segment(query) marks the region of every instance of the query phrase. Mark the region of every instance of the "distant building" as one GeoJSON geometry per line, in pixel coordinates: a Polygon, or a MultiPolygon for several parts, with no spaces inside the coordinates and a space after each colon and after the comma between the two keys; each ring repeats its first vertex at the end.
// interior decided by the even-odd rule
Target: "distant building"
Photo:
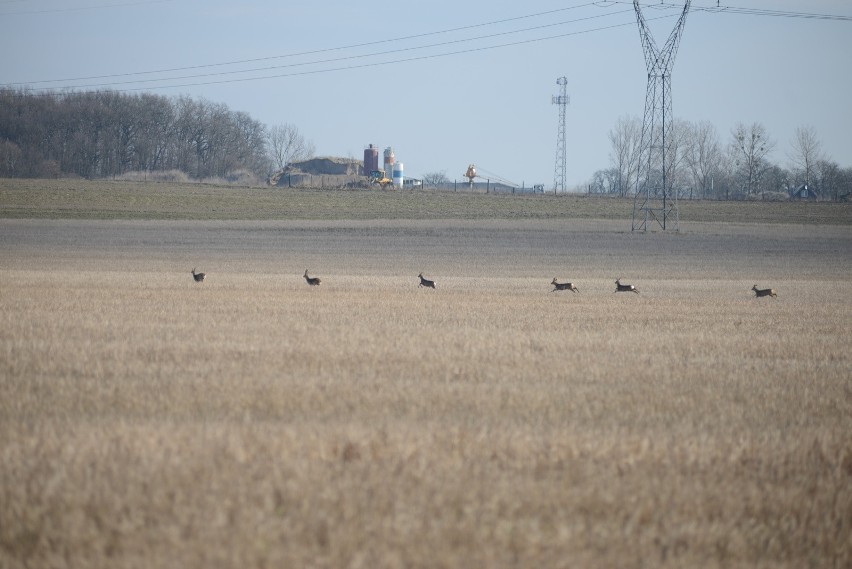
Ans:
{"type": "Polygon", "coordinates": [[[295,173],[301,173],[315,175],[358,175],[362,170],[362,162],[351,158],[331,157],[315,157],[304,161],[294,162],[289,165],[289,171],[295,173]]]}
{"type": "Polygon", "coordinates": [[[798,201],[814,201],[817,199],[818,195],[815,189],[811,186],[807,184],[802,184],[795,189],[791,194],[790,199],[798,201]]]}

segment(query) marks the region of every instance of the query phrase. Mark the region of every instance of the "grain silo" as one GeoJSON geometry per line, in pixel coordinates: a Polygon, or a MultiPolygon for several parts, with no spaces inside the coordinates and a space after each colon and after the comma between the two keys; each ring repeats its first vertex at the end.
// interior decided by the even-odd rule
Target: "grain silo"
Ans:
{"type": "Polygon", "coordinates": [[[379,166],[378,149],[372,144],[364,150],[363,173],[364,176],[370,176],[371,172],[378,170],[379,166]]]}
{"type": "Polygon", "coordinates": [[[395,158],[392,147],[387,147],[384,151],[384,167],[385,175],[388,179],[393,177],[393,165],[395,161],[395,158]]]}
{"type": "Polygon", "coordinates": [[[403,162],[395,162],[393,166],[393,173],[392,180],[394,187],[402,188],[404,183],[403,168],[403,162]]]}

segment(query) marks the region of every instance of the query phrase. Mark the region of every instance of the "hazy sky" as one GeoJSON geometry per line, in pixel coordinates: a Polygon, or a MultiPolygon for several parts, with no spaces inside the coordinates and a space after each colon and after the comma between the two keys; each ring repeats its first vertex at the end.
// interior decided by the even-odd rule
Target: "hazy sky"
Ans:
{"type": "MultiPolygon", "coordinates": [[[[516,183],[553,185],[558,112],[551,100],[558,76],[567,76],[570,104],[567,110],[567,186],[584,186],[596,170],[610,167],[608,134],[620,116],[641,116],[644,108],[646,70],[632,2],[531,0],[512,2],[429,0],[388,2],[243,0],[0,0],[0,84],[38,88],[145,90],[168,96],[188,95],[227,105],[268,125],[291,122],[316,145],[318,154],[362,158],[365,145],[392,146],[408,177],[438,171],[460,180],[469,163],[516,183]]],[[[712,121],[725,145],[735,124],[761,122],[778,145],[771,159],[787,167],[793,134],[798,126],[813,126],[827,156],[846,168],[852,165],[852,0],[730,0],[721,6],[837,16],[841,19],[764,16],[697,10],[716,6],[716,0],[694,0],[673,70],[674,116],[688,121],[712,121]]],[[[659,46],[664,45],[684,2],[643,0],[644,11],[659,46]]]]}

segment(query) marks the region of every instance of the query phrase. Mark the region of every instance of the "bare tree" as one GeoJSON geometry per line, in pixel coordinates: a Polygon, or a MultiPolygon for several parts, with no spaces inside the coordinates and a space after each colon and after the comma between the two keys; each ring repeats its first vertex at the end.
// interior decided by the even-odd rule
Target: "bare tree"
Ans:
{"type": "Polygon", "coordinates": [[[679,197],[683,196],[683,190],[690,188],[689,194],[691,199],[693,185],[690,178],[688,164],[686,158],[686,154],[690,144],[690,140],[691,126],[689,122],[681,119],[674,119],[672,124],[671,139],[668,143],[668,153],[667,162],[670,169],[668,175],[671,176],[671,187],[673,192],[679,197]]]}
{"type": "Polygon", "coordinates": [[[589,193],[604,194],[618,193],[618,188],[619,172],[615,167],[603,170],[599,170],[595,172],[589,186],[589,193]]]}
{"type": "Polygon", "coordinates": [[[0,88],[0,141],[7,140],[19,150],[20,155],[4,148],[2,171],[17,176],[51,176],[61,174],[74,174],[85,177],[115,176],[133,170],[160,170],[177,169],[196,177],[231,176],[235,172],[267,173],[269,168],[263,125],[243,113],[234,113],[223,105],[182,97],[171,99],[157,95],[129,95],[108,91],[74,92],[35,96],[26,92],[0,88]]]}
{"type": "Polygon", "coordinates": [[[810,184],[814,182],[814,172],[816,165],[822,158],[821,145],[817,137],[815,129],[811,126],[797,127],[793,140],[791,142],[791,151],[788,156],[793,164],[803,175],[805,184],[810,184]]]}
{"type": "Polygon", "coordinates": [[[0,177],[16,177],[18,172],[18,166],[22,153],[18,145],[7,140],[0,140],[0,177]]]}
{"type": "Polygon", "coordinates": [[[637,173],[642,130],[642,125],[640,119],[636,117],[620,117],[613,129],[609,131],[609,137],[612,147],[610,158],[612,166],[617,172],[617,177],[613,190],[623,197],[628,193],[637,173]]]}
{"type": "Polygon", "coordinates": [[[268,172],[269,168],[266,146],[265,126],[252,118],[246,113],[238,112],[232,115],[232,127],[235,132],[235,141],[231,151],[235,157],[238,169],[246,168],[255,174],[262,174],[268,172]]]}
{"type": "Polygon", "coordinates": [[[288,122],[270,127],[267,134],[270,154],[274,164],[280,169],[286,168],[290,163],[311,158],[315,152],[315,147],[313,143],[305,139],[296,126],[288,122]]]}
{"type": "Polygon", "coordinates": [[[442,171],[430,172],[423,175],[423,185],[437,187],[449,184],[450,181],[446,174],[446,170],[442,171]]]}
{"type": "Polygon", "coordinates": [[[137,160],[137,167],[144,171],[160,169],[168,158],[169,142],[173,137],[173,130],[175,119],[175,106],[166,98],[158,95],[142,94],[139,99],[139,107],[137,113],[140,124],[139,139],[136,146],[137,160]]]}
{"type": "Polygon", "coordinates": [[[814,183],[817,187],[820,194],[826,199],[830,197],[836,201],[838,200],[842,181],[842,170],[838,164],[830,160],[821,159],[817,161],[814,167],[814,183]]]}
{"type": "Polygon", "coordinates": [[[209,102],[202,100],[195,100],[187,96],[180,96],[175,102],[176,114],[175,129],[176,167],[194,177],[199,179],[210,176],[206,169],[211,150],[210,131],[210,115],[209,102]]]}
{"type": "Polygon", "coordinates": [[[723,199],[728,200],[731,196],[731,192],[736,190],[737,184],[737,176],[735,158],[729,146],[728,152],[721,152],[720,163],[718,174],[711,181],[710,195],[717,199],[723,199]]]}
{"type": "Polygon", "coordinates": [[[764,126],[759,123],[754,123],[749,127],[740,122],[732,132],[731,151],[740,181],[740,185],[746,195],[750,196],[757,193],[760,186],[761,177],[769,166],[766,156],[775,148],[776,143],[770,139],[764,126]]]}
{"type": "Polygon", "coordinates": [[[778,194],[788,196],[793,185],[793,176],[791,172],[775,164],[768,164],[764,172],[761,177],[759,188],[759,192],[771,192],[777,196],[778,194]]]}
{"type": "Polygon", "coordinates": [[[694,185],[700,192],[702,198],[706,199],[714,184],[714,178],[720,169],[722,160],[722,155],[717,132],[713,124],[707,121],[703,121],[695,124],[688,124],[687,139],[683,155],[687,166],[692,176],[694,185]]]}
{"type": "Polygon", "coordinates": [[[840,201],[850,201],[852,198],[852,167],[847,167],[838,171],[834,192],[835,198],[840,201]]]}

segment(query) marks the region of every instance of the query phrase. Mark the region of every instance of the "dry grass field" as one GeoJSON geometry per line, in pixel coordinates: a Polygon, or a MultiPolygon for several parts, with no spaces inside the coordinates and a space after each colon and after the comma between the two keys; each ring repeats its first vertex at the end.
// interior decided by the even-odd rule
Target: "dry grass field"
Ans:
{"type": "MultiPolygon", "coordinates": [[[[689,222],[680,234],[631,235],[620,221],[563,217],[457,219],[440,213],[379,217],[394,206],[371,194],[379,213],[309,219],[173,219],[158,206],[143,220],[120,215],[72,214],[15,215],[0,220],[0,564],[1,568],[294,567],[340,568],[479,567],[702,567],[852,567],[852,224],[832,210],[830,224],[689,222]],[[581,293],[550,292],[552,277],[575,282],[581,293]],[[613,294],[615,277],[638,286],[641,294],[613,294]],[[778,299],[753,298],[754,284],[778,290],[778,299]],[[437,282],[437,290],[417,288],[420,271],[437,282]],[[306,268],[324,282],[309,288],[301,276],[306,268]],[[204,283],[192,282],[191,268],[208,273],[204,283]]],[[[0,192],[2,212],[14,200],[0,192]]]]}

